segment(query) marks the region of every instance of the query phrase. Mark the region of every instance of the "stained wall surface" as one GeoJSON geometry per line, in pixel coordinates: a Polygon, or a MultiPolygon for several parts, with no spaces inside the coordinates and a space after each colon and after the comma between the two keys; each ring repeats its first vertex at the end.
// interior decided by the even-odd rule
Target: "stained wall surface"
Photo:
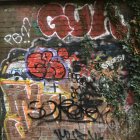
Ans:
{"type": "MultiPolygon", "coordinates": [[[[112,107],[108,103],[104,94],[104,90],[110,90],[110,88],[106,81],[110,81],[115,88],[115,78],[125,84],[127,80],[127,70],[125,69],[127,56],[127,53],[119,41],[128,37],[129,31],[127,23],[124,19],[122,13],[116,12],[116,8],[113,9],[112,16],[116,16],[120,17],[117,25],[111,22],[104,7],[103,0],[98,0],[91,3],[80,3],[54,2],[38,3],[22,3],[4,4],[0,5],[0,48],[1,78],[0,83],[1,89],[0,96],[1,102],[0,106],[1,128],[1,140],[96,140],[107,140],[112,139],[111,133],[114,127],[115,122],[112,117],[112,107]],[[121,29],[121,33],[117,32],[121,29]]],[[[127,109],[131,105],[131,101],[125,102],[127,99],[120,101],[121,91],[114,95],[116,102],[123,103],[123,109],[127,109]]],[[[127,94],[127,87],[123,89],[127,94]]],[[[112,90],[109,94],[113,94],[112,90]]]]}

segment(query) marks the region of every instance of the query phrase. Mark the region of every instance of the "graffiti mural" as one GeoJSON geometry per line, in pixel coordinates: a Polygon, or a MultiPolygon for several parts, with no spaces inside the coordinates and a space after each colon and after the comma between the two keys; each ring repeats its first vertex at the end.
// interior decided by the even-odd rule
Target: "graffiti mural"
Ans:
{"type": "MultiPolygon", "coordinates": [[[[111,22],[107,15],[103,5],[103,1],[98,0],[92,4],[84,4],[82,7],[72,3],[67,3],[63,5],[56,3],[51,3],[41,6],[34,7],[32,15],[28,11],[26,17],[21,11],[19,30],[5,34],[3,39],[11,48],[6,55],[1,61],[1,66],[0,70],[1,78],[0,87],[1,85],[0,104],[0,117],[3,116],[1,125],[0,126],[1,136],[3,140],[27,140],[32,138],[34,140],[78,140],[108,140],[116,136],[113,131],[117,132],[119,128],[119,124],[116,118],[114,120],[113,112],[118,109],[123,112],[128,112],[134,103],[134,96],[133,92],[127,83],[128,83],[129,70],[128,69],[131,56],[127,51],[127,49],[118,41],[128,37],[129,33],[129,29],[127,25],[124,21],[123,16],[119,13],[120,18],[117,27],[111,22]],[[119,34],[117,31],[118,26],[124,34],[119,34]],[[114,105],[109,101],[110,97],[113,101],[114,105]],[[15,47],[15,44],[22,46],[15,47]]],[[[28,10],[28,7],[23,10],[28,10]]],[[[114,9],[114,16],[116,14],[114,9]]]]}
{"type": "MultiPolygon", "coordinates": [[[[97,128],[100,123],[105,125],[102,128],[105,134],[107,127],[113,120],[111,120],[111,113],[112,107],[105,100],[103,93],[101,93],[103,88],[100,89],[101,86],[107,87],[109,91],[108,85],[105,85],[105,78],[111,80],[117,73],[118,79],[123,78],[124,82],[126,79],[126,74],[122,75],[123,69],[122,64],[125,63],[126,53],[122,46],[117,43],[112,43],[102,40],[92,41],[94,51],[88,51],[89,54],[86,58],[85,51],[89,48],[80,42],[74,42],[67,44],[55,38],[52,39],[58,41],[57,45],[53,45],[52,40],[47,40],[43,38],[35,39],[29,49],[12,49],[7,58],[2,63],[1,76],[2,78],[1,83],[1,87],[6,97],[8,109],[7,111],[9,115],[6,118],[4,122],[8,136],[12,139],[16,137],[26,139],[29,134],[30,136],[30,128],[34,132],[34,127],[38,127],[41,131],[42,126],[47,127],[48,124],[55,123],[63,129],[63,124],[70,128],[70,130],[74,123],[74,129],[77,130],[77,126],[81,127],[82,130],[81,135],[82,135],[86,132],[83,131],[86,126],[90,130],[94,128],[94,124],[90,124],[96,122],[97,128]],[[11,123],[15,123],[11,131],[10,127],[11,123]],[[15,134],[12,133],[14,128],[15,134]]],[[[74,136],[80,133],[74,130],[72,133],[76,133],[74,136]]],[[[54,130],[49,125],[49,129],[53,132],[54,130]]],[[[93,134],[99,133],[97,129],[93,134]]],[[[83,140],[85,136],[79,136],[76,137],[82,137],[83,140]]],[[[37,135],[41,138],[41,133],[37,135]]],[[[56,132],[56,136],[58,136],[57,130],[56,132]]],[[[101,136],[103,138],[103,132],[101,136]]],[[[46,132],[46,137],[48,137],[46,132]]]]}
{"type": "MultiPolygon", "coordinates": [[[[123,40],[124,36],[122,35],[118,36],[116,29],[105,15],[102,1],[100,0],[96,1],[94,5],[89,5],[87,4],[82,7],[76,8],[78,7],[73,4],[67,4],[63,7],[62,5],[56,4],[49,4],[45,6],[44,6],[39,10],[38,17],[38,24],[40,29],[45,36],[50,37],[54,35],[55,34],[58,38],[63,39],[70,35],[76,37],[82,37],[85,35],[89,35],[92,39],[96,39],[106,35],[112,34],[114,38],[122,38],[123,40]],[[107,28],[107,24],[109,24],[109,28],[107,28]],[[102,5],[102,7],[100,6],[98,5],[102,5]]],[[[120,22],[118,26],[122,29],[124,34],[128,34],[128,30],[127,27],[123,21],[123,19],[120,19],[120,22]]]]}

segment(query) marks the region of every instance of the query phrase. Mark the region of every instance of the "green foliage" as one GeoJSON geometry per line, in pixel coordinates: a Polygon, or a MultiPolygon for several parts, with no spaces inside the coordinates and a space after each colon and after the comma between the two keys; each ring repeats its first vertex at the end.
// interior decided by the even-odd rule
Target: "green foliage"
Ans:
{"type": "Polygon", "coordinates": [[[117,6],[119,11],[123,10],[120,7],[122,4],[128,7],[128,8],[131,12],[132,15],[129,18],[127,22],[128,22],[130,30],[129,31],[129,39],[125,40],[122,40],[121,42],[129,56],[126,69],[130,72],[129,73],[126,87],[130,89],[133,91],[134,95],[134,103],[131,109],[130,110],[130,115],[127,111],[127,113],[121,112],[118,106],[121,105],[123,104],[118,102],[117,103],[116,99],[119,98],[123,101],[125,96],[125,92],[124,94],[122,88],[125,88],[125,85],[121,84],[121,87],[119,84],[115,83],[111,85],[112,82],[108,81],[106,82],[110,85],[108,90],[103,88],[103,93],[109,103],[115,107],[114,114],[117,118],[121,116],[123,119],[123,116],[127,118],[125,121],[125,124],[131,125],[131,123],[133,124],[130,129],[135,128],[132,132],[133,134],[135,131],[135,136],[132,138],[129,139],[134,140],[138,140],[140,135],[139,136],[140,127],[139,123],[140,125],[140,0],[114,0],[105,0],[105,8],[106,8],[109,19],[111,20],[116,24],[118,19],[120,18],[116,16],[114,17],[110,16],[112,15],[112,8],[113,6],[117,6]],[[118,96],[117,93],[117,89],[119,93],[122,89],[121,95],[118,96]],[[113,93],[113,95],[110,95],[110,93],[113,93]]]}
{"type": "MultiPolygon", "coordinates": [[[[105,9],[107,10],[107,14],[109,18],[112,22],[112,23],[117,24],[117,22],[119,19],[119,18],[118,14],[115,15],[117,16],[112,16],[112,7],[116,6],[118,11],[118,12],[116,11],[114,12],[118,13],[122,10],[120,6],[123,5],[124,5],[128,8],[131,13],[131,18],[129,18],[128,23],[130,25],[130,29],[129,34],[130,32],[129,38],[128,40],[124,40],[125,43],[132,48],[134,53],[140,53],[140,0],[133,0],[135,1],[129,0],[105,0],[105,9]]],[[[120,32],[122,31],[117,31],[120,32]]]]}
{"type": "Polygon", "coordinates": [[[116,79],[118,78],[112,79],[110,79],[106,77],[104,77],[103,83],[101,80],[100,85],[100,91],[105,98],[106,98],[106,102],[113,108],[113,112],[114,116],[118,119],[121,117],[124,112],[123,110],[120,110],[120,107],[124,106],[125,102],[124,103],[126,94],[125,91],[125,85],[119,80],[116,79]]]}
{"type": "Polygon", "coordinates": [[[129,73],[128,82],[129,87],[133,90],[134,94],[134,100],[135,102],[133,106],[134,113],[133,113],[135,121],[136,120],[140,120],[140,56],[138,55],[133,55],[131,58],[127,68],[128,69],[130,74],[129,73]]]}

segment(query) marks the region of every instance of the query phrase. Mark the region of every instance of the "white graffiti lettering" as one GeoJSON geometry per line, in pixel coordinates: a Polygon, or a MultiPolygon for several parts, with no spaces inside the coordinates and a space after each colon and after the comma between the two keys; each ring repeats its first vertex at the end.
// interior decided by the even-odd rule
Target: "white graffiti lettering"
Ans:
{"type": "Polygon", "coordinates": [[[13,45],[13,43],[19,44],[22,43],[30,43],[30,39],[29,41],[30,35],[30,31],[31,25],[28,18],[26,16],[23,20],[23,22],[21,28],[21,32],[19,33],[7,34],[4,38],[5,41],[11,45],[13,45]]]}
{"type": "Polygon", "coordinates": [[[124,55],[120,55],[116,57],[115,57],[111,60],[110,61],[106,61],[106,62],[101,64],[101,66],[103,69],[107,69],[109,67],[113,67],[113,64],[119,62],[123,61],[124,59],[124,55]]]}

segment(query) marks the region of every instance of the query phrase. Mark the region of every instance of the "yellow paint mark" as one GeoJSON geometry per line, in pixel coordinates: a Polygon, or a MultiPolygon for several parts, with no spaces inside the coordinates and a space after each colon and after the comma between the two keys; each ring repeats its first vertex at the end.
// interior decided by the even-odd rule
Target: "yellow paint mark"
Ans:
{"type": "Polygon", "coordinates": [[[4,74],[7,68],[7,65],[5,65],[2,71],[2,74],[4,74]]]}
{"type": "Polygon", "coordinates": [[[14,121],[16,122],[15,127],[16,127],[18,132],[20,133],[18,134],[22,137],[20,138],[25,138],[25,132],[22,124],[21,121],[20,123],[21,119],[20,117],[17,117],[17,114],[13,114],[8,116],[6,114],[6,117],[4,121],[4,128],[6,132],[7,138],[9,140],[10,140],[10,134],[9,136],[10,132],[9,134],[8,129],[10,127],[7,127],[7,124],[9,120],[14,121]],[[22,129],[21,130],[21,128],[22,128],[22,129]]]}

